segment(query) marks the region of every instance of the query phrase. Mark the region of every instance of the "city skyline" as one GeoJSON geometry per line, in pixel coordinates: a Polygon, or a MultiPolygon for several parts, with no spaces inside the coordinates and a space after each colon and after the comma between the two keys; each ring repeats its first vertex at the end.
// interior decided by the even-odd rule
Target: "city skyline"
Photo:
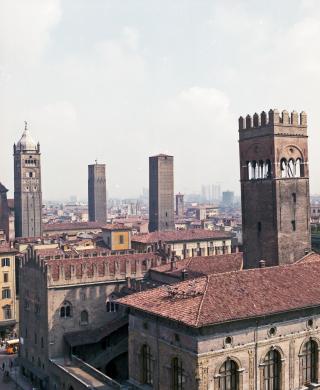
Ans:
{"type": "Polygon", "coordinates": [[[12,146],[23,130],[23,121],[27,119],[32,136],[42,144],[43,199],[61,199],[75,193],[83,199],[86,195],[86,166],[96,159],[107,166],[107,178],[110,196],[137,196],[148,183],[148,156],[160,153],[175,155],[176,190],[184,193],[197,191],[203,183],[222,182],[223,187],[239,193],[239,168],[234,157],[238,152],[236,123],[239,116],[268,108],[304,110],[309,114],[311,193],[320,193],[320,183],[316,183],[320,167],[318,154],[320,117],[317,112],[317,93],[320,82],[318,71],[320,63],[318,44],[320,5],[313,0],[272,1],[267,4],[258,4],[252,1],[198,2],[187,0],[182,3],[143,1],[138,3],[95,0],[89,3],[82,0],[71,2],[55,0],[43,0],[30,3],[19,1],[6,2],[1,5],[0,70],[0,121],[2,140],[0,147],[2,162],[0,181],[10,190],[9,197],[13,197],[13,169],[12,146]],[[130,161],[130,174],[124,161],[130,161]]]}

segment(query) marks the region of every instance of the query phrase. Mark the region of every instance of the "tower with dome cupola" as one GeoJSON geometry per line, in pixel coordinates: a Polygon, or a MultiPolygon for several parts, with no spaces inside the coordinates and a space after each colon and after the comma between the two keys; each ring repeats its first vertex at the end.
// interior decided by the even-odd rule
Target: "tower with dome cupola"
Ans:
{"type": "Polygon", "coordinates": [[[42,202],[41,179],[40,144],[35,142],[32,138],[27,127],[27,122],[25,122],[25,129],[18,143],[14,145],[14,197],[15,219],[15,233],[16,237],[37,237],[42,235],[42,202]]]}

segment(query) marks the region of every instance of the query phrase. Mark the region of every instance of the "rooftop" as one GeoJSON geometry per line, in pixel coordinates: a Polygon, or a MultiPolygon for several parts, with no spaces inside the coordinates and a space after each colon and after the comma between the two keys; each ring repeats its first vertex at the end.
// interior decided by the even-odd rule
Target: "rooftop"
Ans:
{"type": "Polygon", "coordinates": [[[317,260],[313,255],[313,261],[281,266],[207,275],[199,278],[178,283],[172,286],[166,286],[120,298],[119,302],[130,307],[194,327],[202,327],[220,323],[263,316],[311,307],[320,306],[320,287],[318,276],[320,269],[320,255],[317,260]]]}
{"type": "Polygon", "coordinates": [[[43,230],[44,232],[57,231],[80,230],[95,229],[101,229],[101,223],[95,222],[75,222],[71,223],[54,223],[44,224],[43,226],[43,230]]]}
{"type": "Polygon", "coordinates": [[[107,224],[101,227],[103,228],[100,229],[105,230],[130,230],[132,229],[124,224],[118,223],[114,223],[112,224],[107,224]]]}
{"type": "Polygon", "coordinates": [[[200,229],[190,230],[182,230],[159,232],[155,232],[144,234],[139,234],[132,237],[132,242],[148,244],[156,243],[160,241],[167,242],[188,241],[203,240],[227,239],[232,237],[232,233],[220,231],[215,231],[200,229]]]}
{"type": "Polygon", "coordinates": [[[175,269],[171,270],[171,265],[170,263],[159,266],[151,269],[153,271],[168,274],[175,277],[180,278],[182,274],[182,271],[187,270],[188,272],[188,278],[191,278],[218,273],[222,273],[241,270],[243,265],[243,253],[233,253],[231,254],[227,254],[211,256],[201,256],[193,257],[178,261],[175,262],[175,269]]]}

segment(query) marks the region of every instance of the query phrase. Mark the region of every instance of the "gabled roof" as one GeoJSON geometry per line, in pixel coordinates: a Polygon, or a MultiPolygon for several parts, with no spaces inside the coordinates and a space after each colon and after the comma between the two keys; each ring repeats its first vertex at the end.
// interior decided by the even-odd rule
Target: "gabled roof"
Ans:
{"type": "Polygon", "coordinates": [[[320,260],[290,265],[248,270],[212,275],[178,283],[170,287],[166,286],[128,296],[119,300],[120,303],[136,309],[188,325],[192,327],[200,327],[248,318],[258,317],[311,307],[320,306],[320,285],[319,280],[320,260]]]}
{"type": "Polygon", "coordinates": [[[132,237],[132,242],[148,244],[156,243],[160,241],[165,242],[180,242],[187,241],[206,240],[229,239],[232,237],[232,233],[221,231],[216,231],[201,229],[190,229],[188,230],[160,231],[144,234],[138,234],[132,237]]]}
{"type": "Polygon", "coordinates": [[[243,254],[239,252],[240,253],[235,253],[219,255],[209,256],[199,256],[188,258],[181,260],[175,262],[175,268],[171,270],[172,266],[171,263],[164,264],[157,267],[152,268],[151,271],[167,274],[174,277],[180,278],[183,270],[188,271],[188,279],[196,277],[218,273],[222,273],[241,270],[243,265],[243,254]]]}

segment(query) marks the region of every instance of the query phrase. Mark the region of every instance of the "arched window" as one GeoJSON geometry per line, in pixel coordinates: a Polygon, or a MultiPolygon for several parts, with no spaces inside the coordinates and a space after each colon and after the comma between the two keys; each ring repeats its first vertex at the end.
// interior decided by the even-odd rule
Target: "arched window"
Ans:
{"type": "Polygon", "coordinates": [[[61,307],[60,310],[60,316],[61,318],[65,318],[72,317],[72,306],[70,302],[66,301],[65,301],[61,307]]]}
{"type": "Polygon", "coordinates": [[[175,357],[176,358],[173,358],[171,363],[172,379],[172,384],[171,389],[174,390],[182,390],[184,389],[183,384],[184,386],[184,370],[182,365],[182,361],[179,358],[175,357]]]}
{"type": "Polygon", "coordinates": [[[219,373],[219,390],[239,390],[239,375],[238,366],[234,360],[228,359],[223,364],[220,368],[219,373]]]}
{"type": "Polygon", "coordinates": [[[309,341],[305,343],[302,349],[301,356],[302,381],[302,385],[307,385],[311,383],[317,383],[318,379],[317,371],[318,367],[318,347],[317,343],[313,340],[309,340],[309,341]]]}
{"type": "Polygon", "coordinates": [[[281,158],[280,164],[281,176],[282,178],[286,178],[287,176],[287,160],[283,158],[282,160],[281,158]]]}
{"type": "Polygon", "coordinates": [[[267,354],[264,360],[264,385],[263,390],[281,390],[281,357],[280,353],[276,350],[270,350],[267,354]]]}
{"type": "Polygon", "coordinates": [[[258,178],[262,179],[264,176],[264,162],[261,160],[260,159],[258,166],[258,178]]]}
{"type": "Polygon", "coordinates": [[[80,321],[82,325],[88,324],[88,312],[86,310],[82,310],[84,311],[81,311],[80,316],[80,321]]]}
{"type": "Polygon", "coordinates": [[[264,178],[269,179],[271,178],[271,164],[270,160],[266,160],[265,164],[264,177],[264,178]]]}
{"type": "Polygon", "coordinates": [[[250,181],[253,177],[252,176],[252,164],[249,160],[249,162],[247,162],[247,166],[248,178],[250,181]]]}
{"type": "Polygon", "coordinates": [[[301,177],[302,172],[301,171],[301,160],[302,159],[298,158],[295,163],[295,177],[301,177]]]}
{"type": "Polygon", "coordinates": [[[106,303],[106,311],[109,312],[117,312],[119,307],[118,303],[114,302],[112,298],[109,297],[106,303]]]}
{"type": "Polygon", "coordinates": [[[152,385],[153,383],[153,374],[152,357],[151,353],[150,348],[148,345],[144,344],[141,349],[142,375],[142,383],[144,384],[148,384],[152,385]]]}
{"type": "Polygon", "coordinates": [[[295,163],[293,159],[290,159],[288,165],[288,172],[287,176],[290,178],[295,177],[295,163]]]}

